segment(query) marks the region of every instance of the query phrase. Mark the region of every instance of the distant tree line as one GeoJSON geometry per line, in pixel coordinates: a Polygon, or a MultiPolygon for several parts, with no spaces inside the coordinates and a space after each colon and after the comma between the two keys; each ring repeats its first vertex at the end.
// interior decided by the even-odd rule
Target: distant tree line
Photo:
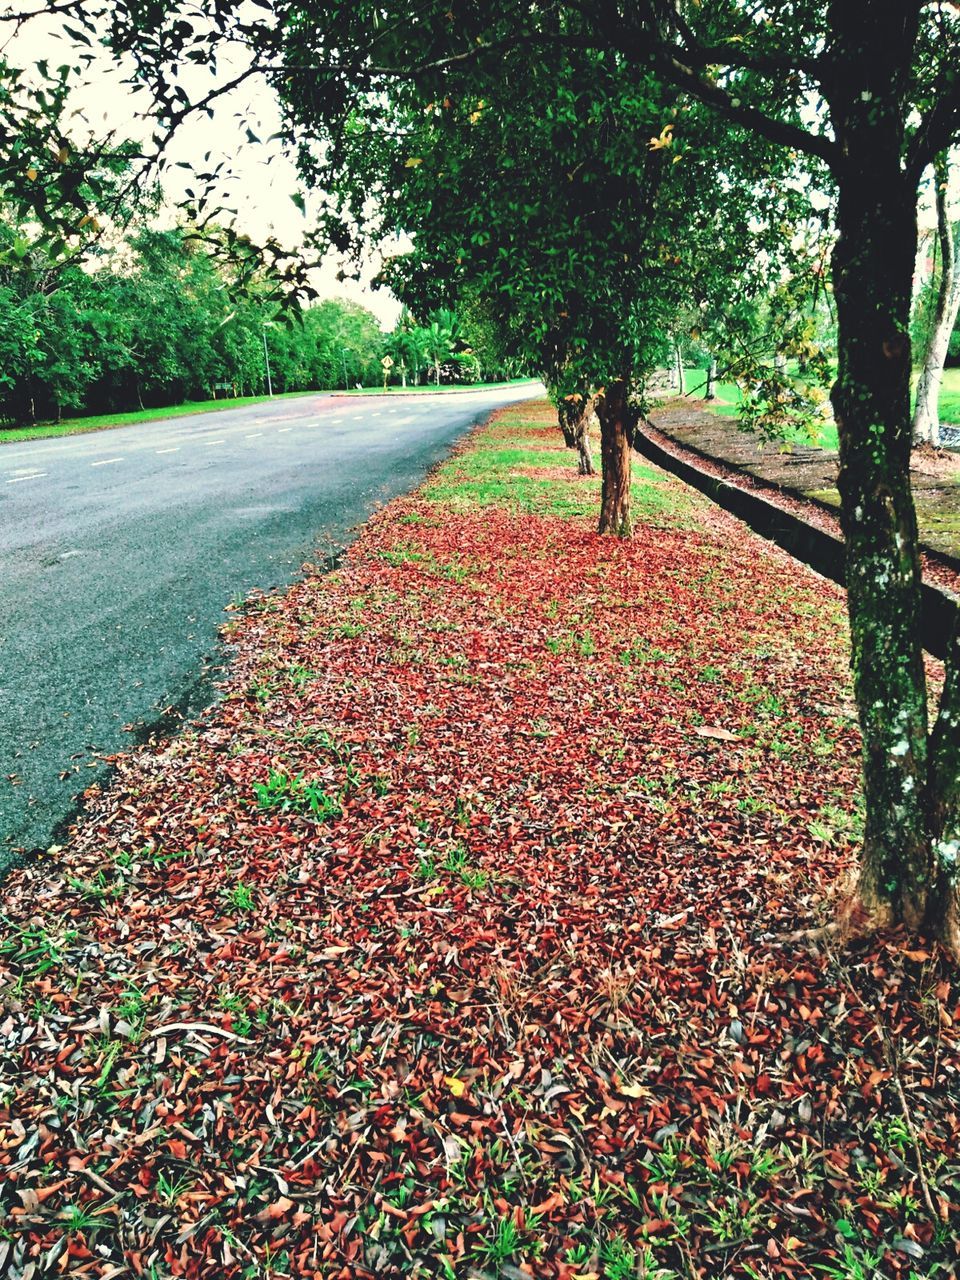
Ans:
{"type": "MultiPolygon", "coordinates": [[[[14,423],[129,410],[221,397],[260,394],[267,390],[267,361],[274,392],[381,385],[384,354],[392,356],[389,382],[473,381],[510,373],[497,351],[482,363],[471,347],[471,327],[450,311],[419,322],[406,311],[394,335],[385,334],[375,316],[357,303],[333,298],[281,316],[266,287],[233,290],[228,269],[184,229],[139,228],[123,242],[79,262],[49,255],[38,242],[6,221],[0,222],[0,418],[14,423]]],[[[478,349],[485,350],[481,323],[474,321],[478,349]]]]}

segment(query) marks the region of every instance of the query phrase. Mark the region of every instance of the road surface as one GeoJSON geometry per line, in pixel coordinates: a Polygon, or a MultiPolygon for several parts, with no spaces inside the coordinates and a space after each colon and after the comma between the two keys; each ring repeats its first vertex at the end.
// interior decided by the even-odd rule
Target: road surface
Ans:
{"type": "Polygon", "coordinates": [[[312,396],[50,440],[0,445],[0,874],[20,853],[47,847],[76,810],[76,796],[108,770],[99,757],[131,746],[127,725],[154,726],[170,705],[193,714],[211,699],[210,670],[218,661],[217,632],[230,599],[291,582],[304,562],[342,546],[375,505],[415,486],[471,424],[501,405],[541,391],[526,387],[491,392],[389,398],[312,396]]]}

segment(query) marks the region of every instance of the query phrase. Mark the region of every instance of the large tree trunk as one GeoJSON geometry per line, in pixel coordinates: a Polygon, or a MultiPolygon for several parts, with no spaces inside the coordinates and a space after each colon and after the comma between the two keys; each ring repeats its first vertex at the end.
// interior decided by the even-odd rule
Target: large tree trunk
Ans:
{"type": "Polygon", "coordinates": [[[598,397],[596,406],[601,428],[602,488],[600,520],[598,532],[604,534],[611,533],[624,538],[631,536],[630,493],[633,431],[636,421],[636,413],[629,405],[626,384],[619,379],[603,390],[598,397]]]}
{"type": "MultiPolygon", "coordinates": [[[[927,703],[920,637],[921,576],[916,518],[909,477],[911,435],[909,311],[916,242],[915,192],[900,172],[902,124],[893,102],[895,90],[884,101],[883,79],[892,55],[858,19],[847,33],[851,41],[876,51],[877,62],[864,68],[867,83],[845,84],[834,123],[846,157],[839,184],[838,239],[832,263],[838,314],[838,376],[832,396],[840,443],[840,486],[855,693],[863,739],[863,772],[866,821],[859,898],[872,923],[901,921],[916,929],[926,922],[934,879],[927,822],[927,703]]],[[[879,22],[881,41],[890,37],[879,22]]]]}
{"type": "Polygon", "coordinates": [[[913,423],[913,442],[940,448],[939,398],[944,367],[951,335],[960,311],[960,255],[949,221],[947,203],[947,188],[950,176],[948,159],[946,153],[937,158],[934,167],[939,242],[941,254],[941,273],[934,318],[922,364],[918,383],[913,423]]]}
{"type": "Polygon", "coordinates": [[[680,396],[684,395],[686,390],[685,383],[685,373],[681,345],[678,340],[674,340],[674,362],[677,391],[680,396]]]}

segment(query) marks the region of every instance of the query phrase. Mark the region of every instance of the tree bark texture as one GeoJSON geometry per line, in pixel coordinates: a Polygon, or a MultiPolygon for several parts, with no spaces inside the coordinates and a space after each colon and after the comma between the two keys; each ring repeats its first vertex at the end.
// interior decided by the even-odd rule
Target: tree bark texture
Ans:
{"type": "Polygon", "coordinates": [[[844,72],[832,86],[830,109],[843,158],[838,174],[838,239],[832,262],[838,317],[838,375],[832,397],[839,435],[841,514],[846,546],[847,591],[855,694],[863,740],[863,774],[866,821],[859,889],[860,903],[873,923],[903,922],[915,930],[931,923],[938,877],[934,864],[930,814],[936,806],[928,777],[927,701],[920,635],[921,574],[916,517],[909,476],[911,438],[909,317],[916,244],[916,192],[900,167],[904,136],[900,85],[916,39],[916,14],[900,6],[877,8],[836,0],[830,7],[836,57],[844,72]]]}
{"type": "Polygon", "coordinates": [[[636,411],[631,408],[625,382],[618,379],[600,393],[597,400],[597,411],[601,428],[602,490],[601,499],[601,512],[598,532],[626,538],[632,536],[630,501],[633,430],[636,424],[636,411]]]}
{"type": "Polygon", "coordinates": [[[557,403],[558,422],[563,436],[566,447],[572,449],[576,447],[576,438],[574,429],[575,411],[575,405],[565,397],[560,397],[557,403]]]}

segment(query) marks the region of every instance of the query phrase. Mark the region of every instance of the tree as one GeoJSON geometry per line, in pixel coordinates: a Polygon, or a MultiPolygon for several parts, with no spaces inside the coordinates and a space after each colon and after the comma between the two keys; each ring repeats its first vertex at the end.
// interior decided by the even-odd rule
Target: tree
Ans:
{"type": "Polygon", "coordinates": [[[940,153],[934,162],[935,199],[937,215],[937,238],[940,251],[940,271],[932,323],[926,336],[925,348],[921,351],[920,374],[917,387],[913,421],[913,444],[927,444],[939,449],[940,440],[939,399],[943,373],[951,337],[960,313],[960,222],[953,228],[950,223],[948,201],[950,166],[948,153],[940,153]]]}
{"type": "Polygon", "coordinates": [[[101,241],[88,256],[84,270],[70,257],[52,257],[44,239],[28,236],[0,218],[0,412],[16,422],[80,411],[105,412],[207,398],[217,384],[226,384],[241,394],[265,390],[264,333],[268,331],[275,383],[279,391],[324,388],[338,384],[347,365],[355,376],[374,377],[384,337],[374,316],[357,305],[334,299],[298,312],[279,313],[268,282],[252,278],[239,298],[233,288],[228,266],[213,256],[188,228],[158,229],[141,225],[111,247],[101,241]]]}
{"type": "Polygon", "coordinates": [[[728,204],[719,218],[708,206],[718,167],[706,135],[716,122],[661,89],[654,78],[624,84],[622,64],[579,51],[563,59],[514,57],[504,62],[482,94],[470,84],[391,86],[390,93],[356,94],[349,130],[328,138],[323,119],[314,122],[318,150],[335,157],[317,176],[338,200],[332,234],[348,244],[351,229],[360,226],[379,238],[403,232],[415,245],[403,261],[391,263],[390,282],[415,307],[425,281],[433,298],[441,281],[451,299],[465,292],[479,298],[528,364],[545,377],[573,445],[581,445],[581,471],[592,472],[584,419],[573,407],[598,409],[605,466],[599,529],[628,537],[632,432],[644,406],[644,381],[665,353],[665,334],[677,314],[678,299],[746,288],[762,242],[768,264],[777,258],[783,200],[775,188],[772,149],[744,144],[725,167],[728,204]],[[749,228],[755,218],[767,218],[760,234],[749,228]]]}
{"type": "Polygon", "coordinates": [[[442,365],[453,357],[458,334],[458,328],[455,314],[451,311],[441,309],[429,317],[424,339],[424,351],[433,369],[436,385],[440,386],[442,365]]]}

